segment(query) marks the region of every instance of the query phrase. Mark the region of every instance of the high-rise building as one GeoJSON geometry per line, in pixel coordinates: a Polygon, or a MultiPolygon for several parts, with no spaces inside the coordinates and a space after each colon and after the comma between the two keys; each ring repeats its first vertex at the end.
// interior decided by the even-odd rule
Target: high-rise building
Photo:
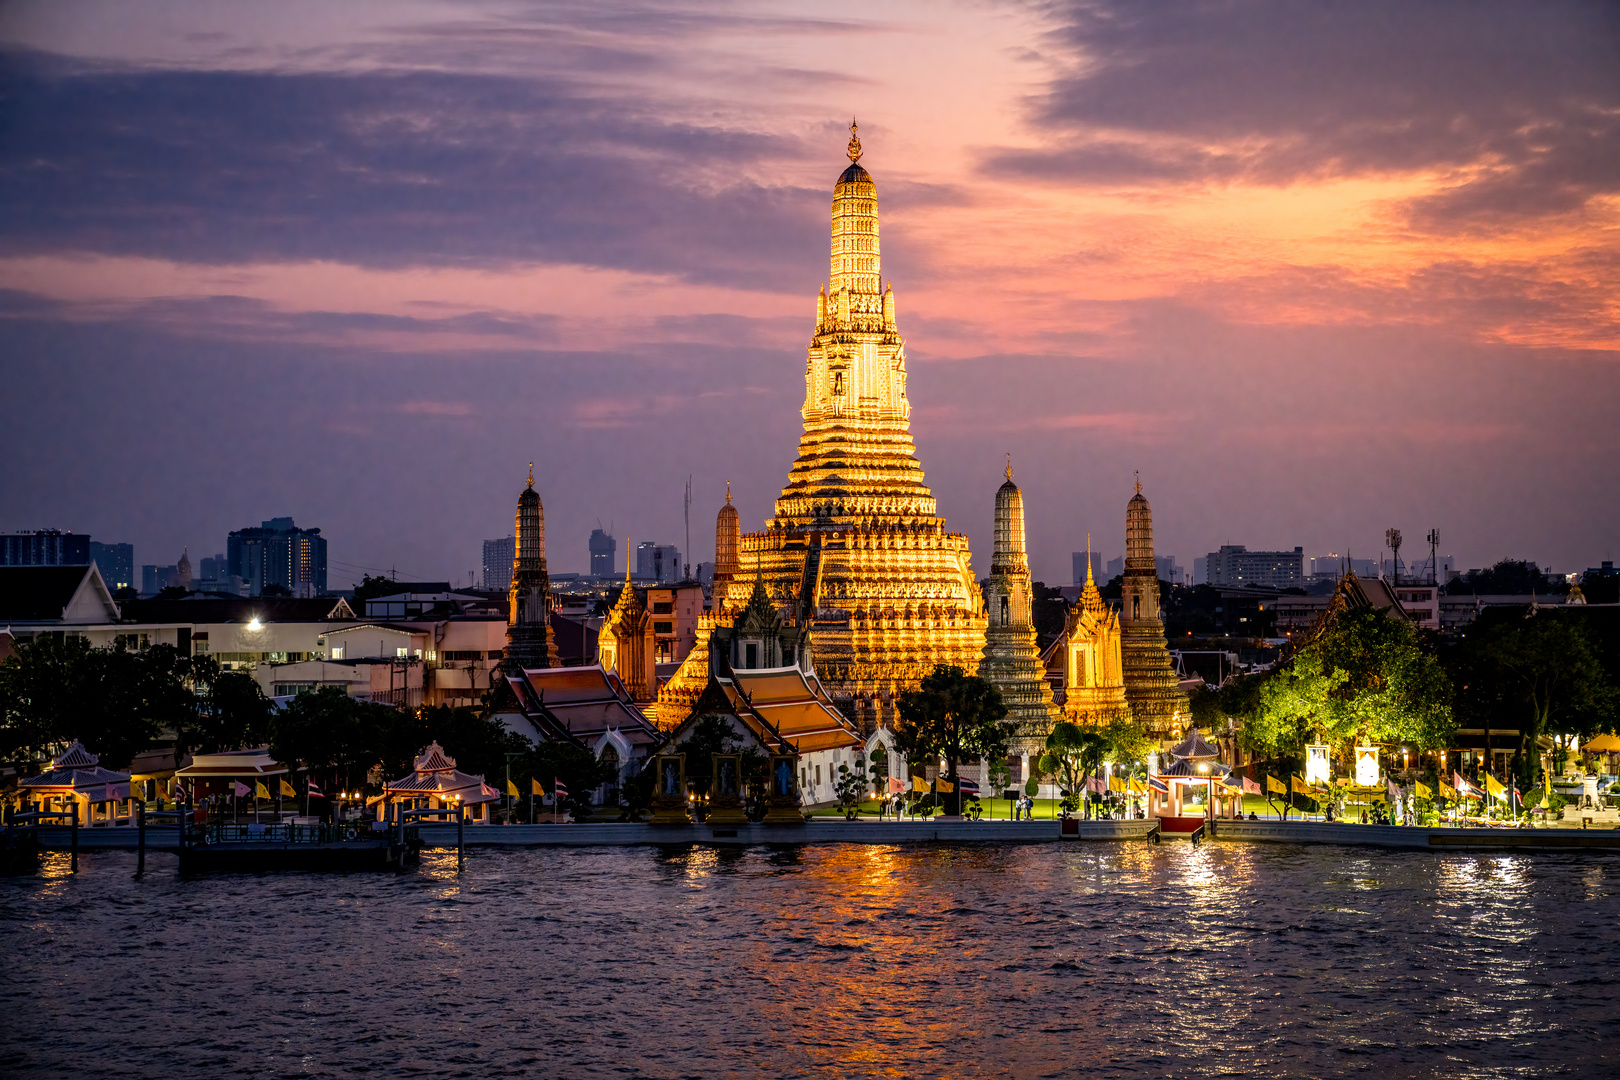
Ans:
{"type": "Polygon", "coordinates": [[[89,560],[96,564],[108,589],[115,592],[120,588],[135,587],[135,565],[133,561],[133,545],[128,543],[104,543],[89,541],[89,560]]]}
{"type": "Polygon", "coordinates": [[[484,589],[508,593],[511,587],[516,552],[514,536],[483,540],[483,561],[482,580],[484,589]]]}
{"type": "Polygon", "coordinates": [[[771,604],[790,610],[797,625],[811,629],[816,670],[833,698],[865,729],[895,716],[894,700],[940,664],[977,671],[988,624],[966,536],[949,532],[923,476],[909,428],[910,410],[904,340],[898,330],[894,294],[881,277],[878,206],[873,178],[859,163],[862,152],[852,124],[848,166],[834,185],[831,221],[830,281],[816,299],[816,322],[804,374],[803,429],[796,458],[765,531],[741,537],[740,572],[727,589],[726,606],[741,610],[752,590],[757,566],[771,604]]]}
{"type": "Polygon", "coordinates": [[[89,534],[76,534],[52,528],[0,534],[0,566],[28,566],[85,565],[91,562],[89,534]]]}
{"type": "Polygon", "coordinates": [[[1072,553],[1072,584],[1081,585],[1088,577],[1103,578],[1104,574],[1104,564],[1102,554],[1094,551],[1088,552],[1077,551],[1072,553]]]}
{"type": "Polygon", "coordinates": [[[1032,584],[1027,560],[1024,506],[1020,489],[1013,483],[1013,471],[1009,460],[1004,484],[996,492],[994,520],[994,544],[990,577],[984,591],[988,617],[985,650],[976,674],[999,689],[1013,728],[1015,749],[1039,754],[1058,714],[1041,659],[1034,626],[1032,584]]]}
{"type": "Polygon", "coordinates": [[[1161,612],[1157,565],[1153,548],[1151,507],[1141,492],[1139,479],[1136,492],[1127,505],[1126,551],[1120,624],[1125,694],[1135,720],[1155,739],[1168,743],[1181,737],[1191,709],[1169,658],[1161,612]]]}
{"type": "Polygon", "coordinates": [[[1303,548],[1297,547],[1291,551],[1248,551],[1243,545],[1222,545],[1219,551],[1209,553],[1205,562],[1207,583],[1214,586],[1263,586],[1277,588],[1297,587],[1304,584],[1305,576],[1303,548]]]}
{"type": "Polygon", "coordinates": [[[138,593],[143,597],[149,597],[166,588],[172,587],[178,584],[178,565],[161,566],[153,564],[148,564],[141,567],[141,585],[138,593]]]}
{"type": "Polygon", "coordinates": [[[552,604],[549,577],[546,568],[543,508],[539,494],[533,489],[532,464],[527,487],[520,495],[515,518],[515,554],[509,598],[506,660],[524,669],[543,669],[561,666],[550,618],[552,604]]]}
{"type": "Polygon", "coordinates": [[[590,575],[598,577],[612,577],[615,572],[616,541],[614,537],[600,528],[592,530],[589,540],[590,562],[590,575]]]}
{"type": "Polygon", "coordinates": [[[660,545],[650,541],[637,544],[635,577],[653,580],[660,584],[669,584],[682,579],[680,551],[673,545],[660,545]]]}
{"type": "Polygon", "coordinates": [[[259,526],[228,533],[227,558],[230,573],[241,578],[252,596],[262,595],[265,588],[274,585],[285,588],[291,596],[308,596],[324,593],[327,586],[327,545],[318,528],[308,529],[298,528],[290,517],[268,519],[259,526]]]}

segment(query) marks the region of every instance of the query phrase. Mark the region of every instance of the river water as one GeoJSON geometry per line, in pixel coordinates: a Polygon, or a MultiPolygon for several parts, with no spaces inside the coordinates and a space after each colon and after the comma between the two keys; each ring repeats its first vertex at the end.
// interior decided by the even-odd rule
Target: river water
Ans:
{"type": "Polygon", "coordinates": [[[1008,1076],[1611,1076],[1620,1054],[1620,860],[1607,856],[1443,855],[1318,847],[1166,843],[937,848],[834,845],[776,849],[648,848],[473,850],[459,878],[452,854],[430,852],[414,874],[177,877],[171,855],[156,855],[138,882],[130,852],[83,853],[77,876],[55,855],[35,878],[0,880],[0,1075],[179,1076],[1008,1076]]]}

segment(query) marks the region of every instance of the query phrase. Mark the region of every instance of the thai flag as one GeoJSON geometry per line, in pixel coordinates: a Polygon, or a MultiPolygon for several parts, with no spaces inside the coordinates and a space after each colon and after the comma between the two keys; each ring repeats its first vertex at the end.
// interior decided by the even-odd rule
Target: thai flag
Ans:
{"type": "Polygon", "coordinates": [[[308,795],[311,797],[322,798],[326,798],[322,792],[317,787],[312,778],[308,782],[308,795]]]}
{"type": "Polygon", "coordinates": [[[1149,787],[1157,791],[1165,794],[1169,794],[1169,788],[1166,782],[1157,776],[1149,776],[1149,787]]]}
{"type": "Polygon", "coordinates": [[[958,789],[961,794],[977,795],[981,792],[978,783],[974,780],[963,777],[958,777],[958,789]]]}
{"type": "Polygon", "coordinates": [[[568,798],[568,789],[564,783],[554,778],[553,793],[555,798],[560,799],[564,799],[568,798]]]}

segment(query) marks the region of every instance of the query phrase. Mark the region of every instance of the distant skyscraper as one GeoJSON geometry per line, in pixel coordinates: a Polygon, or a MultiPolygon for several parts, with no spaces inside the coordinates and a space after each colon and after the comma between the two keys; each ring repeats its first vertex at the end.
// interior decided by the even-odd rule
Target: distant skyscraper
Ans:
{"type": "Polygon", "coordinates": [[[1248,551],[1243,545],[1223,545],[1218,552],[1211,552],[1206,558],[1206,574],[1208,584],[1216,586],[1264,586],[1278,588],[1296,587],[1302,584],[1305,576],[1303,548],[1297,547],[1291,551],[1248,551]]]}
{"type": "Polygon", "coordinates": [[[141,567],[141,586],[138,592],[144,597],[148,597],[177,584],[178,572],[177,565],[162,566],[149,564],[141,567]]]}
{"type": "Polygon", "coordinates": [[[511,587],[515,555],[515,537],[509,537],[483,540],[483,588],[487,590],[505,592],[509,591],[511,587]]]}
{"type": "Polygon", "coordinates": [[[259,527],[234,531],[228,534],[227,559],[230,573],[243,579],[251,595],[261,595],[267,586],[280,585],[295,596],[323,593],[327,585],[327,545],[318,528],[308,529],[295,527],[292,517],[268,519],[259,527]]]}
{"type": "Polygon", "coordinates": [[[128,543],[114,543],[106,544],[92,541],[88,544],[90,561],[96,564],[109,590],[135,586],[135,565],[133,561],[133,545],[128,543]]]}
{"type": "Polygon", "coordinates": [[[42,529],[32,531],[0,534],[0,566],[84,565],[91,562],[89,534],[76,534],[56,529],[42,529]]]}
{"type": "Polygon", "coordinates": [[[592,530],[589,541],[590,561],[590,575],[601,577],[612,577],[615,572],[615,563],[616,541],[614,537],[600,528],[592,530]]]}
{"type": "Polygon", "coordinates": [[[649,541],[637,545],[635,577],[655,580],[660,584],[669,584],[681,580],[680,550],[673,545],[659,545],[649,541]]]}
{"type": "MultiPolygon", "coordinates": [[[[1087,580],[1087,552],[1081,551],[1072,552],[1072,564],[1073,584],[1080,585],[1087,580]]],[[[1095,579],[1107,580],[1104,575],[1104,564],[1102,554],[1093,550],[1090,554],[1091,564],[1091,576],[1095,579]]]]}

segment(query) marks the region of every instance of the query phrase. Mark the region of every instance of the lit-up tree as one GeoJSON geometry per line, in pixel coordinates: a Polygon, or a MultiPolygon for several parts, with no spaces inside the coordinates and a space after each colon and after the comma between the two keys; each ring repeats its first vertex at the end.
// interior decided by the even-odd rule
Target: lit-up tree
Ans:
{"type": "Polygon", "coordinates": [[[915,762],[945,759],[952,793],[947,796],[947,813],[960,814],[960,795],[956,792],[959,763],[964,760],[1005,757],[1012,726],[1004,721],[1007,711],[998,690],[990,683],[955,666],[940,665],[924,678],[918,690],[901,693],[896,701],[900,719],[896,734],[899,747],[915,762]]]}

